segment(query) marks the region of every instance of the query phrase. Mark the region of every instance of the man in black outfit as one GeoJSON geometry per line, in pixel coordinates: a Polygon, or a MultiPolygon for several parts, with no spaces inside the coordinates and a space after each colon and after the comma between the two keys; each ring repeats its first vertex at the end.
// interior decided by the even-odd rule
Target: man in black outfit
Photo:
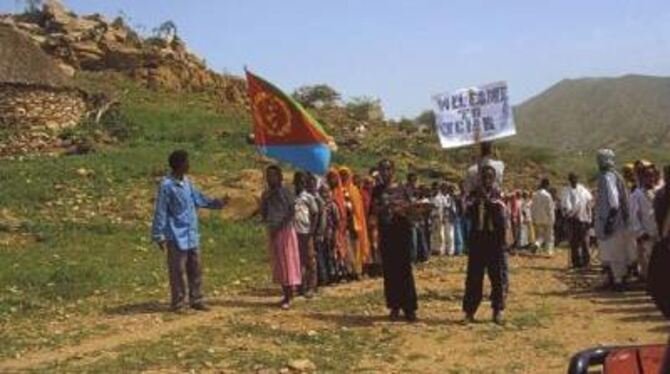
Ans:
{"type": "Polygon", "coordinates": [[[397,320],[402,309],[407,321],[412,322],[416,321],[417,297],[412,269],[412,261],[410,252],[412,243],[412,230],[413,224],[410,216],[412,203],[403,187],[394,181],[394,163],[389,160],[384,160],[379,163],[378,169],[380,174],[381,182],[374,188],[372,198],[373,213],[378,216],[379,245],[382,261],[384,284],[384,292],[387,306],[390,310],[390,320],[397,320]]]}
{"type": "Polygon", "coordinates": [[[463,308],[466,323],[474,322],[474,316],[482,300],[484,272],[487,272],[491,285],[491,302],[493,310],[493,321],[498,324],[503,324],[504,296],[503,276],[504,264],[505,236],[505,206],[495,191],[496,172],[493,167],[486,165],[481,168],[480,176],[481,182],[467,210],[467,215],[472,225],[468,240],[469,255],[467,268],[466,289],[463,301],[463,308]]]}

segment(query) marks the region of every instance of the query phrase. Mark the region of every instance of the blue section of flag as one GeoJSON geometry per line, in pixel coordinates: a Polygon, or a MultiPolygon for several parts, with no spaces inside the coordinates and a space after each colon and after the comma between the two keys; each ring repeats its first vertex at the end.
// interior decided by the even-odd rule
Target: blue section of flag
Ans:
{"type": "Polygon", "coordinates": [[[331,151],[328,145],[320,143],[306,145],[292,145],[270,146],[262,146],[258,148],[263,154],[271,158],[286,162],[297,168],[311,172],[318,175],[325,175],[329,168],[331,156],[331,151]]]}

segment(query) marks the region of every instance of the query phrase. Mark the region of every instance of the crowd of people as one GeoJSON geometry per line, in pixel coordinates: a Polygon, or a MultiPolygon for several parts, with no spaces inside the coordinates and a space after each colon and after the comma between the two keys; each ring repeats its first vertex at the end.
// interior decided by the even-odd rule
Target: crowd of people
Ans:
{"type": "MultiPolygon", "coordinates": [[[[412,264],[428,262],[431,257],[468,255],[463,310],[467,322],[473,321],[482,297],[484,274],[488,275],[491,286],[490,298],[494,321],[501,324],[509,286],[508,255],[523,250],[552,256],[555,245],[567,240],[570,247],[569,263],[577,269],[591,266],[591,247],[598,246],[603,267],[607,273],[608,287],[621,292],[632,277],[647,280],[654,265],[654,248],[667,241],[670,230],[670,169],[665,167],[665,184],[657,167],[648,161],[639,161],[619,173],[611,150],[601,150],[597,157],[599,172],[596,190],[591,190],[579,182],[579,177],[573,173],[568,176],[566,185],[560,192],[544,177],[535,191],[517,190],[503,191],[504,162],[494,159],[491,143],[482,143],[479,160],[466,171],[463,181],[457,185],[443,181],[421,184],[416,174],[408,173],[403,183],[396,181],[395,166],[391,160],[383,160],[362,175],[346,167],[333,168],[322,178],[299,170],[293,174],[291,183],[285,183],[282,169],[274,164],[265,170],[267,187],[261,199],[261,218],[268,231],[273,280],[283,288],[281,308],[288,309],[296,292],[309,299],[321,288],[344,282],[354,282],[364,277],[383,277],[385,299],[392,321],[404,316],[407,321],[416,321],[418,304],[412,264]]],[[[171,175],[165,178],[159,189],[153,228],[154,240],[168,252],[172,305],[177,310],[184,308],[187,275],[189,299],[192,307],[206,310],[200,290],[201,278],[196,207],[221,209],[227,201],[209,199],[199,192],[184,175],[189,171],[186,152],[178,151],[170,156],[171,175]]]]}
{"type": "Polygon", "coordinates": [[[492,159],[490,143],[482,147],[482,162],[471,169],[460,187],[443,180],[421,185],[416,174],[409,172],[404,183],[396,182],[394,162],[384,159],[364,174],[359,174],[346,167],[333,168],[322,178],[300,171],[293,173],[292,183],[284,183],[283,171],[274,164],[266,169],[267,188],[261,199],[261,216],[268,229],[273,278],[283,289],[282,308],[288,309],[295,292],[310,299],[319,288],[339,283],[356,281],[364,277],[383,277],[386,302],[393,320],[399,319],[402,313],[407,321],[416,321],[417,299],[412,264],[427,262],[433,256],[457,256],[470,253],[463,309],[471,321],[482,298],[484,272],[488,273],[494,288],[492,295],[494,320],[501,323],[507,284],[508,213],[500,191],[504,163],[492,159]]]}

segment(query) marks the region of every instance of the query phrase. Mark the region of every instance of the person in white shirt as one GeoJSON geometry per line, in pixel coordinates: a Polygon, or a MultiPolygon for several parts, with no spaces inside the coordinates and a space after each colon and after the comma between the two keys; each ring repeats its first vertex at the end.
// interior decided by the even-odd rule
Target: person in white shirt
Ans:
{"type": "Polygon", "coordinates": [[[591,208],[593,201],[593,197],[589,190],[579,183],[579,179],[576,174],[570,173],[568,177],[569,181],[569,185],[564,190],[562,196],[561,203],[569,228],[569,240],[571,251],[571,262],[573,267],[578,268],[588,267],[590,263],[589,248],[589,237],[588,233],[592,219],[591,208]]]}
{"type": "Polygon", "coordinates": [[[518,244],[519,248],[527,248],[532,244],[533,240],[532,217],[532,209],[531,211],[532,203],[531,198],[529,195],[528,191],[524,190],[522,194],[520,217],[520,229],[519,242],[518,244]]]}
{"type": "Polygon", "coordinates": [[[493,146],[491,142],[482,142],[480,145],[480,158],[478,162],[470,166],[467,170],[463,184],[465,196],[470,196],[470,194],[478,188],[480,180],[480,167],[489,166],[495,170],[496,178],[494,188],[498,194],[502,187],[505,168],[504,161],[493,159],[493,146]]]}
{"type": "Polygon", "coordinates": [[[636,239],[638,250],[638,254],[639,274],[642,279],[646,279],[648,274],[649,260],[654,246],[659,239],[659,230],[655,219],[655,215],[653,203],[656,193],[655,184],[655,173],[653,167],[645,167],[640,172],[639,179],[640,183],[631,196],[630,205],[630,209],[631,225],[636,239]]]}
{"type": "Polygon", "coordinates": [[[437,194],[432,198],[432,202],[435,208],[433,216],[434,218],[434,227],[438,241],[436,254],[441,255],[447,254],[451,256],[455,254],[455,246],[454,235],[455,231],[454,224],[456,209],[454,198],[447,183],[443,182],[440,186],[437,194]]]}
{"type": "Polygon", "coordinates": [[[540,187],[536,192],[533,197],[531,209],[533,222],[535,227],[536,240],[535,245],[537,249],[545,249],[550,256],[553,255],[554,243],[555,204],[551,194],[549,191],[550,183],[548,178],[543,178],[541,182],[540,187]]]}
{"type": "Polygon", "coordinates": [[[316,222],[315,220],[318,213],[318,206],[315,197],[307,191],[308,175],[302,172],[296,172],[294,176],[295,197],[295,208],[294,225],[297,235],[302,275],[301,294],[310,299],[316,290],[318,278],[317,271],[316,253],[313,240],[313,226],[316,222]]]}

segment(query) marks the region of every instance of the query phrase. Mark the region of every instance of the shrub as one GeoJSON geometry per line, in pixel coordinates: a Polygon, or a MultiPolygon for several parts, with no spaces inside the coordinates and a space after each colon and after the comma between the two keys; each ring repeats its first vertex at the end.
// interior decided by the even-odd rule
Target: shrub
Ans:
{"type": "Polygon", "coordinates": [[[304,106],[309,108],[320,107],[331,107],[337,105],[341,97],[337,91],[325,84],[316,84],[318,85],[304,86],[300,87],[293,93],[293,97],[304,106]]]}
{"type": "Polygon", "coordinates": [[[384,116],[380,100],[369,97],[356,97],[346,104],[346,109],[349,116],[358,121],[378,121],[383,120],[384,116]]]}

